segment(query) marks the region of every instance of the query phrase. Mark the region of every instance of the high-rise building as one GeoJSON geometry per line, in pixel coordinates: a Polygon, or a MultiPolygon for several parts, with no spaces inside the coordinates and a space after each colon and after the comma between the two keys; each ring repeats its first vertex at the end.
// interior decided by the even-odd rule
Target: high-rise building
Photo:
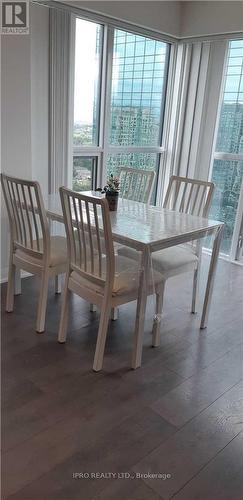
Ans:
{"type": "MultiPolygon", "coordinates": [[[[162,111],[166,69],[168,53],[168,44],[119,30],[115,30],[114,41],[112,86],[111,99],[110,126],[110,144],[118,146],[158,146],[160,142],[162,115],[162,111]]],[[[148,168],[155,169],[155,154],[124,154],[108,155],[108,172],[114,172],[120,165],[124,164],[139,168],[148,168]]]]}

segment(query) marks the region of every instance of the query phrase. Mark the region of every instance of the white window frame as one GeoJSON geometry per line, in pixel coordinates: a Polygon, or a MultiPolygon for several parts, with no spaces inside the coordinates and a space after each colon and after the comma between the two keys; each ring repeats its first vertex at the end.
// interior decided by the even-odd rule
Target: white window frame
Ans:
{"type": "MultiPolygon", "coordinates": [[[[166,150],[163,145],[163,132],[165,127],[166,115],[166,110],[161,114],[160,135],[160,145],[156,146],[117,146],[109,144],[109,127],[111,111],[110,107],[111,99],[112,75],[113,49],[114,35],[115,29],[125,29],[122,23],[117,22],[116,25],[99,21],[96,17],[83,17],[74,15],[72,21],[74,23],[73,28],[75,38],[76,18],[79,17],[88,21],[100,24],[103,30],[103,50],[101,58],[99,113],[99,125],[98,146],[77,146],[73,145],[73,151],[72,156],[93,156],[97,157],[97,188],[106,184],[106,167],[108,155],[110,154],[147,153],[154,153],[158,155],[157,180],[157,187],[156,200],[160,200],[162,188],[159,183],[162,160],[166,150]]],[[[170,47],[169,64],[167,68],[167,88],[168,84],[170,75],[169,67],[171,63],[171,50],[172,46],[170,47]]],[[[169,41],[164,37],[157,35],[156,39],[168,44],[173,44],[171,40],[169,41]]],[[[70,187],[72,187],[72,170],[68,176],[70,187]]],[[[130,27],[126,29],[131,33],[139,33],[139,30],[134,30],[130,27]]],[[[154,36],[141,30],[141,35],[149,37],[154,36]]],[[[167,98],[167,93],[166,88],[162,97],[167,98]]],[[[74,96],[73,103],[72,109],[74,109],[74,96]]]]}

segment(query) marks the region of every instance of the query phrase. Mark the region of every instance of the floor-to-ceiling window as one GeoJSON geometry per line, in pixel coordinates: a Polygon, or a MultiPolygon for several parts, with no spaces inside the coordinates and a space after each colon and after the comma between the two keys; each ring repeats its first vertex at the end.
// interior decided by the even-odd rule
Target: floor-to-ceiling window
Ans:
{"type": "Polygon", "coordinates": [[[108,148],[110,152],[107,159],[107,169],[109,173],[117,173],[119,166],[123,165],[138,168],[157,170],[159,163],[163,117],[163,111],[165,99],[165,89],[167,72],[168,44],[142,36],[137,35],[119,30],[115,30],[114,34],[111,97],[109,125],[108,148]]]}
{"type": "Polygon", "coordinates": [[[137,168],[150,169],[158,171],[162,149],[163,116],[165,103],[167,75],[170,45],[162,41],[105,26],[84,20],[76,19],[74,114],[73,145],[73,189],[82,190],[90,189],[100,184],[107,174],[118,173],[118,167],[122,165],[137,168]]]}
{"type": "Polygon", "coordinates": [[[212,181],[216,184],[216,189],[210,214],[211,217],[225,222],[225,227],[221,251],[229,256],[231,248],[239,201],[243,176],[243,40],[230,41],[227,57],[225,75],[221,102],[216,144],[212,169],[212,181]]]}

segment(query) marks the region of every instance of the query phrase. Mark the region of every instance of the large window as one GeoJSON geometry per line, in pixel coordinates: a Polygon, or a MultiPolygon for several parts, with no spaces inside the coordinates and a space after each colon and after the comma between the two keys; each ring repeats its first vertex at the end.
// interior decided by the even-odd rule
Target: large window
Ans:
{"type": "Polygon", "coordinates": [[[151,169],[158,171],[161,155],[163,151],[161,142],[162,138],[163,116],[169,54],[169,44],[146,37],[82,20],[76,19],[75,75],[74,120],[73,140],[74,150],[73,175],[73,188],[80,190],[86,189],[88,184],[87,178],[91,176],[89,185],[94,187],[95,183],[99,185],[103,182],[107,174],[118,172],[118,167],[123,165],[135,168],[151,169]]]}
{"type": "Polygon", "coordinates": [[[115,30],[113,47],[111,99],[110,110],[109,146],[113,147],[112,154],[108,154],[107,167],[109,173],[117,173],[117,168],[122,165],[138,168],[157,170],[159,164],[165,88],[168,53],[168,44],[159,41],[125,32],[120,30],[115,30]],[[136,152],[132,151],[136,146],[136,152]]]}
{"type": "Polygon", "coordinates": [[[230,41],[227,58],[226,71],[220,113],[218,130],[212,172],[212,179],[216,186],[216,190],[210,214],[211,217],[225,222],[225,229],[221,249],[223,253],[229,254],[230,252],[235,223],[238,204],[243,176],[243,40],[230,41]]]}

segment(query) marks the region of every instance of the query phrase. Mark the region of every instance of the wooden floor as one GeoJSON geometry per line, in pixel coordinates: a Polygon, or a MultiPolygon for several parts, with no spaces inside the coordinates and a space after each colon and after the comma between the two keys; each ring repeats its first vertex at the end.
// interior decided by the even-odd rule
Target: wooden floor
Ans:
{"type": "MultiPolygon", "coordinates": [[[[142,368],[135,371],[130,370],[132,336],[135,314],[135,303],[121,307],[119,320],[110,324],[103,372],[96,374],[91,370],[97,331],[98,314],[89,312],[88,304],[77,298],[72,301],[68,341],[65,346],[57,344],[57,334],[61,297],[54,295],[54,286],[50,285],[46,333],[37,335],[34,328],[36,314],[38,283],[32,278],[23,279],[23,294],[15,298],[15,312],[10,314],[3,312],[3,424],[4,428],[3,439],[4,499],[16,500],[155,500],[172,498],[176,500],[243,500],[243,268],[220,261],[208,330],[199,331],[199,315],[190,315],[191,278],[189,274],[169,281],[166,292],[161,348],[151,349],[151,328],[154,303],[150,300],[147,312],[142,368]],[[112,477],[93,477],[104,472],[112,477]],[[76,472],[88,477],[73,478],[76,472]],[[130,478],[121,478],[122,473],[130,474],[130,478]],[[150,474],[161,474],[156,478],[151,478],[150,474]]],[[[5,301],[6,285],[2,285],[2,300],[5,301]]],[[[206,258],[204,269],[209,265],[206,258]]]]}

